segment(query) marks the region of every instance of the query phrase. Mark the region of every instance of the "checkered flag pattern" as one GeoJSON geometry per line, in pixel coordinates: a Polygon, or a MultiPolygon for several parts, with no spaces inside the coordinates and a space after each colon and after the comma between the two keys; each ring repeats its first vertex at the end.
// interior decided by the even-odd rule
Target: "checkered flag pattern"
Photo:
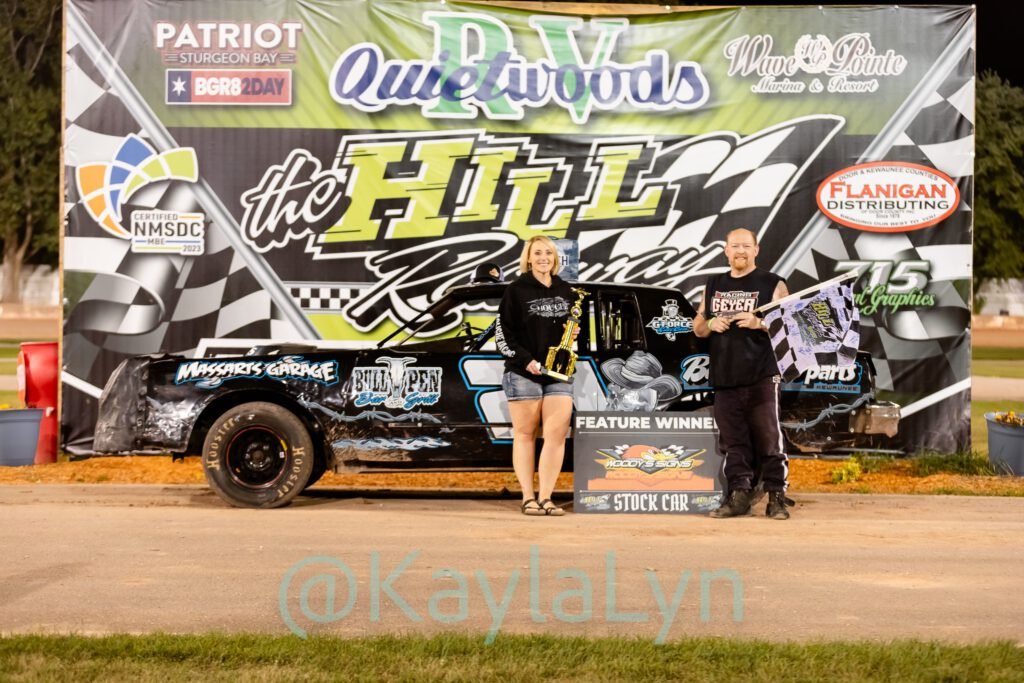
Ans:
{"type": "MultiPolygon", "coordinates": [[[[932,166],[950,177],[960,189],[960,207],[944,221],[942,231],[926,229],[890,234],[868,233],[832,224],[806,250],[793,273],[787,279],[791,290],[801,289],[837,273],[839,263],[860,262],[863,273],[856,287],[859,293],[886,283],[891,294],[916,286],[935,299],[933,306],[908,306],[895,310],[883,305],[862,318],[862,349],[871,352],[876,372],[875,387],[905,396],[927,397],[938,387],[951,387],[970,379],[969,346],[973,177],[975,54],[971,48],[925,101],[921,109],[882,159],[932,166]],[[924,280],[911,274],[901,283],[891,276],[888,284],[869,273],[872,265],[899,267],[900,263],[927,270],[924,280]],[[960,240],[950,244],[950,234],[960,234],[960,240]]],[[[958,392],[926,410],[901,418],[900,434],[908,442],[951,451],[966,447],[968,392],[958,392]],[[934,430],[934,424],[964,424],[962,429],[934,430]]]]}
{"type": "Polygon", "coordinates": [[[767,314],[765,318],[780,373],[784,382],[793,381],[808,369],[820,366],[839,366],[853,364],[860,342],[859,312],[854,304],[852,288],[847,284],[834,284],[815,292],[811,292],[780,305],[767,314]]]}
{"type": "Polygon", "coordinates": [[[334,283],[286,283],[289,292],[304,312],[340,312],[352,301],[358,297],[360,287],[354,286],[339,286],[334,283]]]}
{"type": "MultiPolygon", "coordinates": [[[[65,319],[65,372],[78,381],[65,387],[65,410],[96,411],[95,401],[89,394],[103,387],[116,365],[129,356],[165,351],[189,355],[203,337],[283,338],[298,336],[222,234],[226,227],[207,220],[205,252],[202,256],[132,253],[129,240],[110,237],[89,214],[74,183],[66,183],[65,205],[67,224],[65,257],[68,291],[80,290],[65,319]],[[95,388],[84,392],[76,387],[80,382],[95,388]]],[[[68,89],[75,94],[68,98],[65,151],[66,177],[74,178],[78,166],[109,162],[129,133],[147,139],[147,133],[100,74],[81,45],[70,44],[67,57],[68,89]]],[[[188,182],[155,182],[134,193],[120,211],[126,219],[138,208],[200,213],[204,211],[188,182]]],[[[92,440],[89,433],[69,436],[70,449],[92,440]]]]}
{"type": "MultiPolygon", "coordinates": [[[[698,136],[665,146],[657,154],[654,175],[669,182],[665,191],[674,192],[674,200],[664,226],[620,231],[614,240],[608,239],[608,230],[580,233],[581,262],[596,264],[627,262],[656,250],[660,253],[683,255],[708,252],[710,262],[695,278],[689,269],[674,269],[663,275],[653,277],[645,283],[681,288],[688,298],[703,285],[706,274],[727,271],[728,266],[721,250],[728,232],[738,227],[748,227],[761,238],[769,234],[773,221],[806,169],[844,125],[844,120],[838,116],[820,115],[799,118],[776,125],[744,138],[729,132],[698,136]]],[[[586,268],[581,268],[581,279],[591,279],[586,268]]]]}

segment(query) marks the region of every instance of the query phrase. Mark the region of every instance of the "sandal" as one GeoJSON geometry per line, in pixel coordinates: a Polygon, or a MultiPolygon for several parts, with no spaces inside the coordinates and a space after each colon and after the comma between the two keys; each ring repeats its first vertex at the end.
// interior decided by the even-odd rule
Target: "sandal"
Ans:
{"type": "Polygon", "coordinates": [[[543,516],[547,514],[535,498],[531,498],[522,502],[521,506],[521,510],[524,515],[533,516],[543,516]],[[530,506],[531,502],[534,506],[530,506]]]}
{"type": "Polygon", "coordinates": [[[539,502],[540,509],[542,509],[544,514],[548,516],[562,516],[566,513],[562,508],[556,505],[549,499],[545,499],[539,502]]]}

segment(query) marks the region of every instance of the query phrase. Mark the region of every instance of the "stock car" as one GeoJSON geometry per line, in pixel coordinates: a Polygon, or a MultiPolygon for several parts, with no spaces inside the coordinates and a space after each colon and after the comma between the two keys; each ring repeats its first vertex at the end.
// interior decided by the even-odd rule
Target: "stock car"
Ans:
{"type": "MultiPolygon", "coordinates": [[[[322,344],[282,344],[255,346],[243,355],[191,358],[169,354],[130,357],[111,376],[101,396],[93,447],[96,453],[200,453],[208,483],[223,500],[234,506],[271,508],[285,505],[329,470],[368,472],[405,471],[478,471],[511,469],[511,423],[500,383],[504,361],[495,348],[493,319],[507,283],[485,282],[451,287],[440,300],[373,348],[327,348],[322,344]],[[422,341],[423,337],[454,326],[456,335],[422,341]]],[[[588,293],[583,303],[574,386],[577,411],[691,411],[712,402],[713,389],[708,385],[706,343],[692,334],[694,307],[673,288],[579,282],[588,293]]],[[[863,353],[850,368],[821,368],[783,388],[783,421],[788,440],[799,450],[822,451],[896,432],[891,406],[874,402],[871,359],[863,353]]],[[[572,468],[571,449],[565,467],[572,468]]]]}

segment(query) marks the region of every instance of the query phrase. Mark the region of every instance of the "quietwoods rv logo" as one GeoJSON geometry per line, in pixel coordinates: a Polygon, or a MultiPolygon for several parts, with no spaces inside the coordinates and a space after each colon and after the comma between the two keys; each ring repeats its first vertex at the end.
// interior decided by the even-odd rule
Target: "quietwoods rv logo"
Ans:
{"type": "Polygon", "coordinates": [[[580,18],[542,15],[530,17],[529,24],[537,33],[545,57],[531,62],[518,50],[510,27],[495,17],[474,13],[426,12],[422,20],[434,30],[434,50],[431,59],[386,59],[380,46],[367,42],[352,46],[339,56],[330,74],[329,89],[335,102],[373,113],[393,105],[420,105],[424,117],[470,119],[482,114],[490,119],[522,120],[526,107],[558,106],[567,110],[576,124],[586,123],[593,109],[614,110],[625,105],[644,111],[688,110],[702,106],[709,97],[708,85],[699,64],[687,61],[672,62],[664,49],[649,49],[641,61],[623,63],[613,60],[617,42],[629,25],[626,19],[593,19],[585,26],[580,18]],[[588,58],[584,56],[582,42],[594,46],[588,58]]]}

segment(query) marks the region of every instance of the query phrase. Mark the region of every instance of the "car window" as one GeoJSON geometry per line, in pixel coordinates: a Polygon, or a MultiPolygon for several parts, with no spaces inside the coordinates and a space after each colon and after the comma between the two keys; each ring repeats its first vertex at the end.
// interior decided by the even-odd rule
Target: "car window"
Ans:
{"type": "Polygon", "coordinates": [[[601,350],[610,351],[632,350],[646,348],[642,325],[635,296],[629,292],[601,292],[598,297],[597,310],[597,325],[601,327],[598,337],[601,350]]]}

